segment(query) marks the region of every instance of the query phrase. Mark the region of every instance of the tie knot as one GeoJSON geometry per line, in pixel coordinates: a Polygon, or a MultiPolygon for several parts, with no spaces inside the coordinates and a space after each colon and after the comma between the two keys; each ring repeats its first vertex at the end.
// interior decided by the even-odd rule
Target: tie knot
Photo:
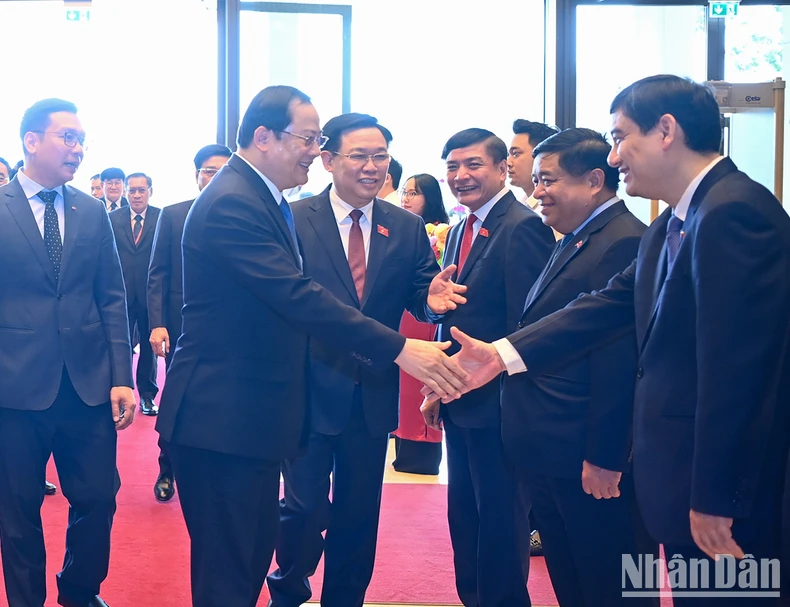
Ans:
{"type": "Polygon", "coordinates": [[[679,219],[678,217],[673,214],[670,218],[667,227],[667,233],[680,233],[684,224],[683,220],[679,219]]]}
{"type": "Polygon", "coordinates": [[[565,235],[560,242],[560,249],[564,249],[573,239],[575,234],[571,233],[566,235],[565,235]]]}
{"type": "Polygon", "coordinates": [[[362,211],[358,209],[353,209],[355,210],[351,211],[349,215],[352,220],[353,223],[359,223],[361,217],[362,217],[363,213],[362,211]]]}
{"type": "Polygon", "coordinates": [[[46,204],[53,204],[57,196],[57,192],[49,190],[43,190],[38,193],[38,197],[46,204]]]}
{"type": "Polygon", "coordinates": [[[134,217],[134,221],[140,223],[143,219],[142,215],[138,214],[134,217]]]}

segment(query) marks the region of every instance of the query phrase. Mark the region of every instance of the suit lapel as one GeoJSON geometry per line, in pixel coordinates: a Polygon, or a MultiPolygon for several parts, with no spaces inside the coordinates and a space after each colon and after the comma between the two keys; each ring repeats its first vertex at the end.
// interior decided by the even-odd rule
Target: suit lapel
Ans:
{"type": "Polygon", "coordinates": [[[388,206],[390,203],[383,202],[378,199],[374,199],[371,227],[370,244],[363,296],[360,308],[364,307],[375,283],[387,252],[390,238],[395,236],[390,235],[391,219],[388,206]]]}
{"type": "Polygon", "coordinates": [[[326,251],[344,286],[355,301],[359,304],[355,286],[339,232],[336,218],[332,209],[327,188],[322,194],[317,197],[311,205],[311,209],[315,211],[309,215],[309,221],[319,240],[326,251]]]}
{"type": "Polygon", "coordinates": [[[80,212],[83,208],[78,200],[74,190],[71,187],[63,185],[64,203],[64,231],[63,254],[61,264],[61,276],[65,275],[79,229],[81,218],[83,213],[80,212]]]}
{"type": "Polygon", "coordinates": [[[136,247],[132,234],[131,219],[131,210],[128,205],[123,207],[118,211],[119,219],[122,223],[122,228],[121,230],[127,243],[129,248],[133,251],[136,247]]]}
{"type": "Polygon", "coordinates": [[[512,193],[508,192],[504,197],[494,204],[482,225],[480,231],[474,239],[468,256],[461,271],[458,282],[463,283],[466,277],[477,260],[487,246],[501,222],[503,217],[513,203],[519,204],[512,193]],[[488,233],[483,233],[484,229],[488,233]]]}
{"type": "MultiPolygon", "coordinates": [[[[551,265],[547,265],[543,272],[530,291],[524,311],[524,316],[543,293],[549,285],[563,270],[567,265],[586,245],[591,236],[605,227],[611,220],[628,211],[624,202],[619,201],[591,220],[565,247],[551,265]]],[[[561,240],[556,246],[560,246],[561,240]]]]}
{"type": "Polygon", "coordinates": [[[452,264],[457,264],[458,260],[458,251],[461,235],[463,231],[463,222],[454,225],[451,229],[446,242],[445,255],[443,261],[443,269],[452,264]]]}
{"type": "Polygon", "coordinates": [[[23,234],[27,239],[40,263],[53,284],[55,284],[54,269],[47,253],[45,245],[28,200],[15,178],[5,190],[7,207],[14,218],[23,234]],[[12,187],[14,183],[17,187],[12,187]]]}

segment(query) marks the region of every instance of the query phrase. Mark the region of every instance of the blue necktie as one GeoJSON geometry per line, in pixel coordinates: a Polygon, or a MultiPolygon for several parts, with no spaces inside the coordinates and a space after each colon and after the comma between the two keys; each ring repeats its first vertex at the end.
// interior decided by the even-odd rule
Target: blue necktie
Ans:
{"type": "Polygon", "coordinates": [[[561,240],[555,252],[552,257],[549,267],[555,263],[560,254],[568,244],[572,241],[574,237],[574,233],[571,233],[564,236],[561,240]]]}
{"type": "Polygon", "coordinates": [[[668,221],[666,235],[667,257],[667,274],[670,271],[675,261],[682,239],[682,230],[684,223],[683,221],[673,214],[668,221]]]}
{"type": "Polygon", "coordinates": [[[294,247],[297,257],[300,257],[297,237],[293,215],[292,211],[287,200],[283,197],[279,205],[282,213],[285,219],[289,229],[294,247]]]}

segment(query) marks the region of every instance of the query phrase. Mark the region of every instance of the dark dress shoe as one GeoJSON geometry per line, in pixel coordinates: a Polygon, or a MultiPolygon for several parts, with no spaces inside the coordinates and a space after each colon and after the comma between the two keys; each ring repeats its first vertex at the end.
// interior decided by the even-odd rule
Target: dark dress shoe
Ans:
{"type": "Polygon", "coordinates": [[[67,598],[62,596],[58,596],[58,603],[64,607],[110,607],[100,596],[96,595],[96,596],[86,603],[82,602],[74,602],[67,598]]]}
{"type": "Polygon", "coordinates": [[[141,398],[140,407],[142,414],[149,416],[154,416],[158,415],[158,406],[154,403],[153,399],[147,398],[141,398]]]}
{"type": "Polygon", "coordinates": [[[530,556],[543,556],[543,548],[541,539],[538,530],[531,531],[530,544],[530,556]]]}
{"type": "Polygon", "coordinates": [[[57,490],[57,487],[52,483],[48,481],[45,481],[45,495],[52,495],[56,494],[57,490]]]}
{"type": "Polygon", "coordinates": [[[172,477],[162,476],[157,479],[154,488],[154,494],[157,500],[161,502],[167,502],[175,495],[175,487],[172,477]]]}

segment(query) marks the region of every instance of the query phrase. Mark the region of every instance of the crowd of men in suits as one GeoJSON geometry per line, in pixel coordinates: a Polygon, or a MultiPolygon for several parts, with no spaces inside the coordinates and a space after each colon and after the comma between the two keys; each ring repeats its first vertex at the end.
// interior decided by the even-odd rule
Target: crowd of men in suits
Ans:
{"type": "Polygon", "coordinates": [[[192,604],[198,607],[251,607],[267,583],[273,607],[297,607],[312,597],[310,578],[324,555],[323,606],[361,606],[373,571],[388,436],[397,426],[398,367],[424,382],[426,424],[445,431],[448,465],[448,516],[458,596],[466,607],[529,606],[530,511],[543,539],[546,564],[562,606],[657,605],[658,594],[625,576],[624,565],[665,554],[691,567],[705,563],[697,586],[673,585],[674,605],[778,604],[779,597],[754,598],[754,586],[731,585],[717,595],[715,557],[779,559],[782,496],[790,435],[790,220],[775,197],[720,155],[719,107],[706,87],[674,76],[655,76],[631,84],[612,101],[612,145],[596,131],[516,121],[510,148],[491,131],[470,127],[451,136],[441,152],[450,190],[469,215],[451,229],[440,269],[420,217],[378,198],[387,178],[392,133],[370,115],[349,112],[321,124],[309,97],[291,86],[270,86],[255,96],[242,120],[235,154],[223,146],[207,146],[194,158],[199,197],[161,210],[149,205],[154,186],[149,175],[106,169],[90,197],[67,185],[82,161],[83,131],[73,104],[52,98],[33,105],[22,119],[25,165],[0,194],[0,473],[0,540],[9,606],[44,606],[45,558],[40,516],[46,461],[53,454],[70,511],[66,561],[58,576],[59,604],[69,607],[101,607],[100,584],[107,575],[110,530],[120,481],[115,466],[116,432],[132,423],[136,407],[131,387],[139,388],[141,412],[157,416],[161,469],[154,488],[156,499],[168,501],[177,487],[191,543],[192,604]],[[669,207],[649,228],[642,224],[616,195],[622,176],[627,194],[664,200],[669,207]],[[324,193],[289,204],[282,192],[304,183],[317,156],[333,179],[324,193]],[[397,332],[403,310],[440,327],[435,343],[408,339],[397,332]],[[156,355],[167,359],[167,381],[157,409],[156,355]],[[131,365],[135,331],[141,343],[135,384],[131,365]],[[508,176],[530,196],[520,202],[506,186],[508,176]],[[286,495],[278,500],[281,473],[286,495]]]}

